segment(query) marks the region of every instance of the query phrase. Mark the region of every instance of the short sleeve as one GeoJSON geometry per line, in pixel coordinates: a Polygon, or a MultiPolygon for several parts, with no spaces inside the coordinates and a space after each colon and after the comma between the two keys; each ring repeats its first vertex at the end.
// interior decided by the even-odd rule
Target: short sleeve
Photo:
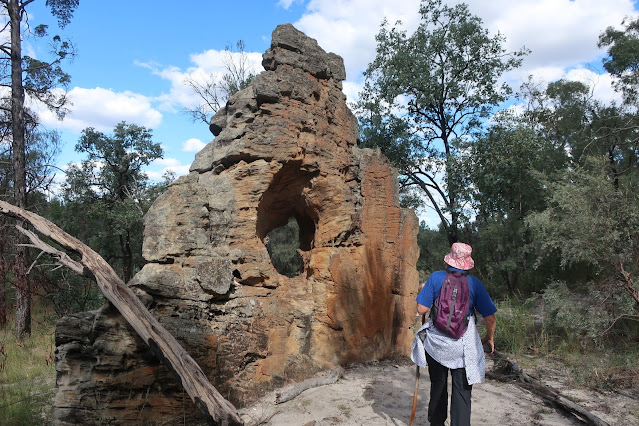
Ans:
{"type": "Polygon", "coordinates": [[[491,298],[483,284],[480,280],[473,276],[469,278],[473,279],[474,295],[475,301],[475,309],[484,317],[489,316],[497,312],[497,308],[491,298]]]}
{"type": "Polygon", "coordinates": [[[439,279],[442,271],[436,271],[430,275],[426,282],[424,286],[419,293],[416,299],[417,303],[429,308],[432,306],[441,286],[442,279],[439,279]]]}

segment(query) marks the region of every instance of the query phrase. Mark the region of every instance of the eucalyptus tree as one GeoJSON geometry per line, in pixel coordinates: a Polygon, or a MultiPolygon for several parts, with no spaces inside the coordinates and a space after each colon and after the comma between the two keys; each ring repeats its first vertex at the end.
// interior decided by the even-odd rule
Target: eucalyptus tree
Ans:
{"type": "Polygon", "coordinates": [[[614,85],[616,90],[622,93],[625,105],[609,107],[602,115],[601,123],[598,128],[598,138],[608,150],[607,154],[613,175],[615,187],[619,186],[618,175],[626,173],[636,173],[639,166],[639,116],[636,111],[639,104],[639,18],[627,19],[622,23],[625,27],[622,31],[609,26],[599,37],[598,47],[608,47],[608,55],[603,61],[605,69],[615,78],[614,85]]]}
{"type": "Polygon", "coordinates": [[[109,135],[92,128],[84,129],[75,149],[80,153],[86,154],[87,158],[78,164],[70,164],[67,170],[67,179],[63,186],[64,215],[59,215],[62,228],[85,242],[119,270],[124,281],[128,281],[143,264],[141,252],[143,225],[143,216],[159,193],[157,186],[150,183],[147,176],[142,169],[153,161],[162,157],[163,151],[159,143],[153,142],[152,131],[142,126],[121,122],[115,126],[113,133],[109,135]]]}
{"type": "MultiPolygon", "coordinates": [[[[6,17],[5,25],[1,30],[3,42],[0,46],[0,56],[2,56],[1,85],[8,89],[9,99],[1,105],[10,115],[10,133],[4,136],[11,138],[13,181],[13,201],[18,207],[27,208],[27,187],[25,150],[25,126],[28,121],[38,121],[25,110],[25,96],[42,104],[62,117],[67,100],[63,92],[52,89],[68,84],[69,76],[60,69],[60,63],[74,53],[71,44],[57,35],[52,37],[51,44],[53,50],[51,59],[46,61],[23,55],[22,44],[24,38],[29,36],[46,37],[48,29],[46,25],[31,26],[27,8],[37,0],[0,0],[0,13],[6,17]]],[[[20,246],[15,259],[16,316],[16,334],[20,338],[31,333],[31,291],[27,274],[28,252],[26,247],[20,246]]],[[[80,0],[46,0],[46,5],[57,19],[60,28],[68,25],[80,0]]]]}
{"type": "Polygon", "coordinates": [[[547,210],[528,215],[527,221],[541,247],[541,253],[559,258],[562,267],[584,269],[584,265],[593,271],[589,280],[582,280],[577,283],[582,293],[603,295],[603,304],[597,304],[599,312],[605,313],[609,326],[622,318],[639,319],[639,266],[636,261],[639,256],[639,245],[636,240],[639,233],[639,215],[637,209],[639,202],[639,192],[636,187],[636,175],[621,175],[616,188],[612,186],[609,176],[608,161],[605,156],[589,156],[585,165],[566,170],[561,180],[551,184],[547,210]]]}
{"type": "Polygon", "coordinates": [[[556,158],[561,156],[562,150],[554,147],[552,142],[530,127],[523,118],[508,111],[502,111],[493,118],[493,125],[468,145],[473,209],[476,215],[473,224],[472,242],[476,252],[478,272],[498,291],[506,291],[511,295],[524,291],[538,291],[546,282],[538,282],[531,266],[534,262],[534,252],[531,246],[531,235],[524,221],[527,214],[545,209],[548,194],[544,177],[558,172],[556,158]]]}
{"type": "Polygon", "coordinates": [[[421,24],[410,36],[398,21],[392,28],[385,20],[377,36],[377,55],[365,72],[365,85],[356,108],[362,131],[362,140],[366,146],[379,146],[400,171],[403,186],[416,187],[429,201],[441,220],[451,243],[456,241],[465,203],[469,200],[463,175],[459,170],[460,144],[494,112],[494,108],[510,96],[512,90],[505,84],[500,82],[500,77],[506,72],[520,66],[525,49],[510,53],[504,49],[505,37],[499,33],[493,36],[483,26],[481,19],[471,14],[467,5],[463,3],[453,6],[443,5],[441,0],[423,0],[420,7],[421,24]]]}
{"type": "Polygon", "coordinates": [[[631,104],[636,105],[639,100],[639,18],[631,19],[627,18],[621,23],[626,27],[622,30],[612,27],[608,27],[599,37],[598,47],[608,47],[608,57],[603,59],[604,68],[611,74],[616,77],[615,88],[623,93],[625,102],[631,104]]]}
{"type": "MultiPolygon", "coordinates": [[[[599,37],[599,47],[609,46],[608,55],[604,60],[604,66],[615,78],[615,88],[623,94],[623,103],[612,103],[605,105],[595,102],[588,102],[584,122],[572,120],[570,127],[580,137],[572,137],[568,144],[571,162],[556,179],[547,181],[548,195],[546,209],[530,214],[526,219],[542,254],[559,259],[563,268],[574,271],[591,270],[590,276],[575,283],[581,293],[590,295],[586,304],[572,306],[573,310],[589,309],[594,303],[597,307],[597,318],[604,318],[607,330],[619,330],[630,323],[622,321],[621,326],[613,327],[620,319],[639,319],[639,291],[637,259],[639,255],[639,217],[636,206],[639,202],[639,194],[636,183],[639,176],[639,122],[636,109],[639,92],[639,19],[624,22],[625,30],[607,28],[599,37]]],[[[549,297],[559,289],[563,291],[569,290],[562,284],[550,289],[549,297]]],[[[562,309],[575,302],[563,296],[556,300],[564,300],[562,309]]],[[[600,336],[605,330],[600,326],[594,331],[600,336]]],[[[564,90],[564,95],[576,91],[564,90]]]]}

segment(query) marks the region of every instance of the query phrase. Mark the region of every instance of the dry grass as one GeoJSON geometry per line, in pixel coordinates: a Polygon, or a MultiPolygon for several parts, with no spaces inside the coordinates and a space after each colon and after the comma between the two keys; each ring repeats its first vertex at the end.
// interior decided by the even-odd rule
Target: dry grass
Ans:
{"type": "Polygon", "coordinates": [[[34,306],[32,314],[32,334],[30,338],[24,339],[20,342],[15,339],[13,324],[8,324],[4,329],[0,329],[0,425],[43,425],[51,407],[51,401],[55,391],[54,344],[54,324],[49,320],[50,313],[45,306],[34,306]]]}

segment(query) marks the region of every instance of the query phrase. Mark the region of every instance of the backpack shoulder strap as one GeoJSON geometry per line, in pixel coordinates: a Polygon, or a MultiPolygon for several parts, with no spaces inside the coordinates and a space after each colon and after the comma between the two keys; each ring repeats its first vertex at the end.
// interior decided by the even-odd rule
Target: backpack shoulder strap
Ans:
{"type": "Polygon", "coordinates": [[[450,274],[457,276],[463,276],[468,277],[469,273],[468,271],[460,271],[454,270],[450,267],[447,267],[446,270],[447,273],[450,274]]]}

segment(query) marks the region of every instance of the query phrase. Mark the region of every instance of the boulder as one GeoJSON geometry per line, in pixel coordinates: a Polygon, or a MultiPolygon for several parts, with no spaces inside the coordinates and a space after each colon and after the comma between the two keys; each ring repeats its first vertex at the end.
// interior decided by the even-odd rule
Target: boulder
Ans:
{"type": "MultiPolygon", "coordinates": [[[[358,148],[358,126],[340,86],[346,75],[341,57],[322,51],[317,42],[287,24],[275,28],[272,44],[263,57],[264,71],[253,79],[249,87],[233,95],[210,121],[215,139],[197,154],[188,174],[175,181],[146,214],[143,254],[148,263],[129,283],[149,309],[197,361],[217,389],[238,407],[257,399],[266,392],[336,366],[409,354],[418,284],[417,218],[413,211],[399,208],[396,171],[379,151],[358,148]],[[298,276],[286,277],[275,269],[265,245],[271,231],[288,223],[294,217],[299,227],[299,251],[303,265],[298,276]]],[[[199,415],[175,378],[156,359],[112,306],[63,318],[56,328],[57,393],[53,412],[53,424],[151,423],[171,425],[199,415]]]]}

